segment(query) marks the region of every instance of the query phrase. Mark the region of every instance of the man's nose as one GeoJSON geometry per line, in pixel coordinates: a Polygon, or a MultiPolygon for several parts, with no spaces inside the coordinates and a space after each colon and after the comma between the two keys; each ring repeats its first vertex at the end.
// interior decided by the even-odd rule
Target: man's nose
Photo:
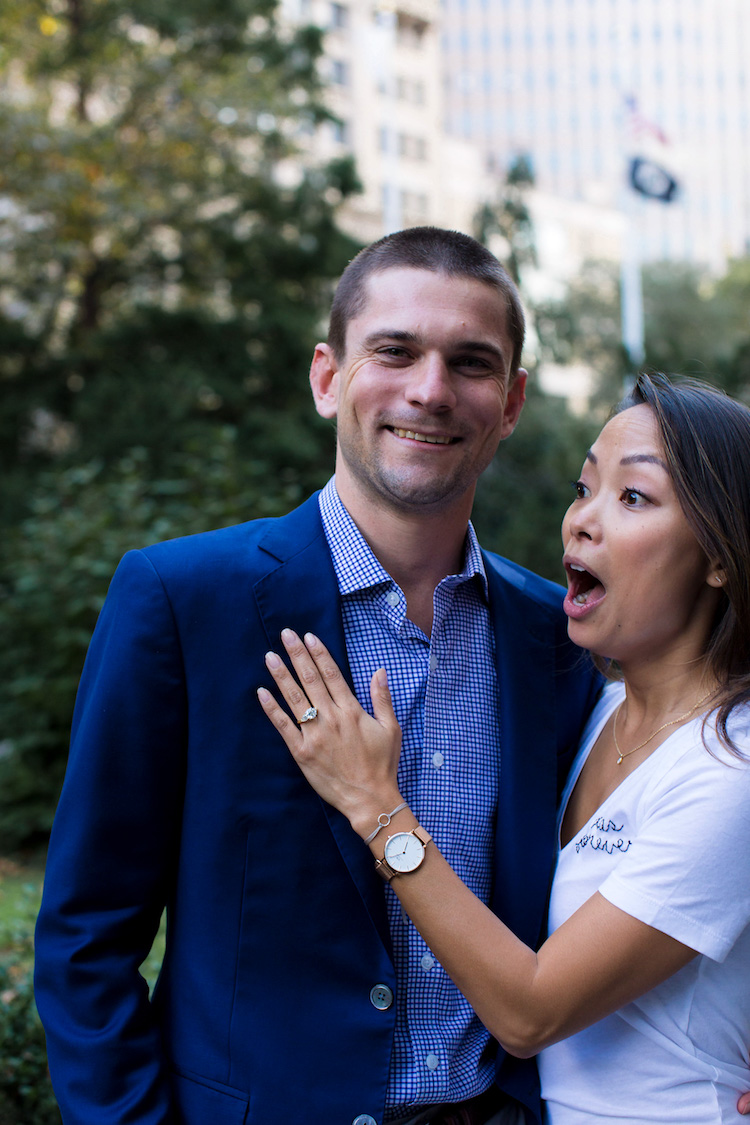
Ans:
{"type": "Polygon", "coordinates": [[[411,404],[420,406],[431,411],[447,410],[455,407],[457,399],[452,372],[442,356],[434,353],[423,356],[417,364],[412,368],[406,390],[407,399],[411,404]]]}

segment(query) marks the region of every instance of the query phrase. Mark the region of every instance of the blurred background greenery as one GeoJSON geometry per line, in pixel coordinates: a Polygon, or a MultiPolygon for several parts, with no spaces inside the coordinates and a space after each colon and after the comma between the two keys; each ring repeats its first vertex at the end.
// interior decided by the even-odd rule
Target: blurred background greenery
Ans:
{"type": "MultiPolygon", "coordinates": [[[[59,1120],[45,1074],[43,1041],[30,994],[31,931],[42,876],[43,854],[64,769],[72,706],[86,647],[116,563],[125,549],[290,509],[332,472],[334,433],[312,410],[306,376],[312,347],[323,334],[334,282],[359,245],[337,226],[336,207],[359,187],[350,159],[316,167],[296,151],[296,139],[328,119],[318,67],[321,30],[280,26],[275,0],[18,0],[0,7],[0,461],[0,856],[0,1024],[0,1124],[42,1125],[59,1120]]],[[[474,519],[483,543],[550,577],[559,577],[559,522],[585,450],[621,386],[626,367],[619,339],[619,281],[608,264],[590,262],[562,299],[537,305],[526,297],[533,327],[532,382],[524,419],[481,482],[474,519]],[[533,378],[537,362],[590,363],[601,375],[594,406],[585,418],[570,413],[563,399],[543,395],[533,378]]],[[[644,274],[647,367],[700,375],[746,397],[750,378],[750,259],[733,262],[724,278],[711,278],[692,266],[652,265],[644,274]]],[[[533,256],[533,232],[523,198],[532,174],[521,160],[476,219],[479,238],[503,237],[515,276],[533,256]]]]}

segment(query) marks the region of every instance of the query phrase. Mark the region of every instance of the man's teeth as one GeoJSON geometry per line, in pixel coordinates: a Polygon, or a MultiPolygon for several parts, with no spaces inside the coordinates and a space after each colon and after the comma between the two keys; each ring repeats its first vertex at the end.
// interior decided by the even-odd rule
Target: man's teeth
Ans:
{"type": "MultiPolygon", "coordinates": [[[[584,605],[586,603],[588,596],[588,591],[586,591],[578,594],[572,599],[574,604],[580,605],[584,605]]],[[[570,569],[576,569],[575,567],[570,569]]]]}
{"type": "Polygon", "coordinates": [[[450,444],[452,440],[451,436],[433,435],[427,435],[408,430],[394,428],[393,432],[400,438],[407,438],[433,444],[450,444]]]}
{"type": "Polygon", "coordinates": [[[569,564],[569,568],[578,572],[585,572],[585,568],[584,567],[573,564],[569,564]]]}

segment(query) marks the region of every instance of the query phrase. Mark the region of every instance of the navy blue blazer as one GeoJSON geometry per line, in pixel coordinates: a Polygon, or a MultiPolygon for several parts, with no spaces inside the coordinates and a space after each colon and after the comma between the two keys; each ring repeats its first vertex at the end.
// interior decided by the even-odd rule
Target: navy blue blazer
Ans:
{"type": "MultiPolygon", "coordinates": [[[[37,1001],[47,1034],[51,1074],[66,1125],[282,1125],[303,1115],[308,1125],[347,1125],[382,1120],[396,1009],[376,1010],[369,995],[377,984],[397,989],[381,885],[370,855],[345,819],[315,795],[257,703],[256,687],[269,682],[263,659],[285,626],[320,634],[343,669],[348,668],[336,580],[314,497],[285,518],[258,521],[130,552],[119,565],[91,643],[77,700],[68,770],[52,835],[37,937],[37,1001]],[[166,904],[168,925],[164,967],[152,1000],[139,973],[166,904]]],[[[491,613],[496,633],[502,753],[493,908],[528,943],[536,944],[543,928],[552,857],[558,787],[599,684],[567,640],[559,587],[487,553],[491,613]]],[[[538,1104],[534,1065],[504,1058],[499,1051],[499,1082],[521,1099],[538,1104]]]]}

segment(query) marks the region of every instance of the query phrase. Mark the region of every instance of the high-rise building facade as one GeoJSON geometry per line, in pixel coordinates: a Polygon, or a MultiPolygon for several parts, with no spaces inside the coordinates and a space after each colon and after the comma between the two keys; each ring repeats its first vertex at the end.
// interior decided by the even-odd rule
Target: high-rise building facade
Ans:
{"type": "MultiPolygon", "coordinates": [[[[644,258],[690,260],[721,269],[728,258],[750,253],[750,3],[746,0],[442,0],[442,47],[447,130],[453,135],[479,144],[490,166],[502,171],[519,154],[529,155],[540,191],[551,196],[628,212],[638,231],[644,258]],[[669,203],[637,194],[626,178],[631,160],[640,156],[668,172],[678,186],[669,203]]],[[[639,185],[654,193],[664,185],[647,179],[639,185]]]]}
{"type": "Polygon", "coordinates": [[[313,140],[316,159],[324,160],[351,152],[364,190],[343,207],[339,220],[365,243],[395,229],[428,223],[469,230],[476,210],[490,188],[483,155],[472,142],[448,135],[445,131],[440,28],[440,0],[282,0],[282,10],[289,21],[314,23],[325,29],[325,53],[320,65],[328,86],[327,101],[337,120],[320,129],[313,140]]]}

